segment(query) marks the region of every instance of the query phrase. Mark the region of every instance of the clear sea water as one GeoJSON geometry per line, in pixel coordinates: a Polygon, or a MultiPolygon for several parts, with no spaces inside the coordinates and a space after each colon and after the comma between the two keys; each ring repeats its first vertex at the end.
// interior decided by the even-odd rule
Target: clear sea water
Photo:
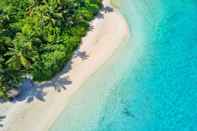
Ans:
{"type": "Polygon", "coordinates": [[[103,66],[85,82],[80,90],[70,98],[69,102],[64,111],[52,126],[50,131],[197,131],[197,0],[119,0],[116,4],[127,21],[130,29],[130,34],[128,40],[123,42],[121,46],[114,54],[108,62],[103,66]]]}

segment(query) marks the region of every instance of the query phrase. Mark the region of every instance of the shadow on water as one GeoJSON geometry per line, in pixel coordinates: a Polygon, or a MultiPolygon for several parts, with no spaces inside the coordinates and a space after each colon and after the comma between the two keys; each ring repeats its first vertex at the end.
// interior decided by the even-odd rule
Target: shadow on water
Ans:
{"type": "Polygon", "coordinates": [[[124,108],[122,112],[123,114],[127,116],[132,118],[136,118],[135,114],[132,113],[128,108],[124,108]]]}

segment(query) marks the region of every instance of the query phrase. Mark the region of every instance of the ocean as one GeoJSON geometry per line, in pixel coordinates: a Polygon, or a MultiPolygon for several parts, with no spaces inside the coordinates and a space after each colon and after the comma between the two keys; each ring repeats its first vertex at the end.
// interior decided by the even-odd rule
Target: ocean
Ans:
{"type": "Polygon", "coordinates": [[[67,106],[52,126],[49,131],[197,131],[197,0],[121,0],[114,2],[127,21],[130,31],[128,40],[123,42],[119,48],[107,62],[83,84],[81,88],[71,97],[67,106]]]}

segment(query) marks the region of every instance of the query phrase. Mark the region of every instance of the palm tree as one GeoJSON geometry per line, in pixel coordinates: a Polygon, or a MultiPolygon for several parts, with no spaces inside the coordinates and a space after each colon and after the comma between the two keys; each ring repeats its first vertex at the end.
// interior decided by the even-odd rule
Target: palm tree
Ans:
{"type": "Polygon", "coordinates": [[[8,51],[5,55],[9,57],[9,58],[6,63],[7,64],[13,69],[22,69],[23,66],[26,70],[27,69],[29,68],[31,63],[30,61],[31,56],[28,56],[29,52],[27,51],[31,51],[32,47],[31,42],[27,42],[25,38],[25,37],[20,34],[18,34],[16,38],[13,42],[13,47],[9,48],[8,47],[8,51]]]}

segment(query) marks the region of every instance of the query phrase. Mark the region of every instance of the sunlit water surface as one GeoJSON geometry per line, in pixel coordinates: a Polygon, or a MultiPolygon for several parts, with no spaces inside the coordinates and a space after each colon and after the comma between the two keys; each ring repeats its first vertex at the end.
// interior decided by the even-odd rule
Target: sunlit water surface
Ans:
{"type": "Polygon", "coordinates": [[[197,131],[197,0],[118,0],[117,4],[128,23],[130,31],[128,41],[124,41],[120,48],[114,53],[113,57],[94,74],[92,76],[69,101],[69,103],[49,131],[197,131]]]}

